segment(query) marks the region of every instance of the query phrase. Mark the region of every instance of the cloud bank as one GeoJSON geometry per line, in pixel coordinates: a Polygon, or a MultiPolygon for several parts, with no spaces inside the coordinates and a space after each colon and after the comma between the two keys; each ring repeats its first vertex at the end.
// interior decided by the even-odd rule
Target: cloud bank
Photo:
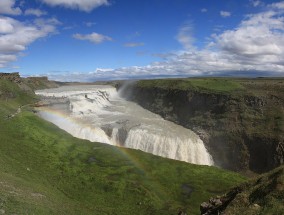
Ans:
{"type": "Polygon", "coordinates": [[[231,15],[231,13],[227,11],[220,11],[220,15],[223,17],[230,17],[231,15]]]}
{"type": "Polygon", "coordinates": [[[194,40],[193,33],[193,27],[191,23],[186,23],[180,28],[177,36],[176,37],[177,41],[183,45],[185,49],[193,49],[193,45],[195,38],[194,40]]]}
{"type": "Polygon", "coordinates": [[[13,15],[18,15],[22,14],[22,12],[20,8],[18,7],[14,7],[15,3],[15,0],[1,0],[0,3],[0,14],[13,15]]]}
{"type": "Polygon", "coordinates": [[[144,46],[145,44],[143,42],[139,42],[137,43],[125,43],[124,46],[127,47],[133,48],[134,47],[144,46]]]}
{"type": "Polygon", "coordinates": [[[25,15],[32,15],[38,17],[48,14],[46,13],[48,12],[42,11],[39,9],[31,9],[33,8],[25,10],[25,15]]]}
{"type": "Polygon", "coordinates": [[[86,40],[91,42],[95,44],[99,44],[104,42],[105,41],[112,41],[112,38],[111,37],[100,34],[93,32],[94,33],[83,35],[84,34],[80,34],[78,33],[73,35],[73,38],[80,40],[86,40]]]}
{"type": "Polygon", "coordinates": [[[40,0],[43,2],[51,6],[61,6],[67,8],[73,9],[77,9],[86,12],[90,12],[94,9],[101,6],[111,4],[107,1],[109,0],[40,0]]]}

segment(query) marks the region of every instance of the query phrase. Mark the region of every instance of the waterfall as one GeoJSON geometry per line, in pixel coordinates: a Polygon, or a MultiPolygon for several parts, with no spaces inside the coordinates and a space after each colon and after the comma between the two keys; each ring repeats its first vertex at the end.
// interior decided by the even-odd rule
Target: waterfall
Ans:
{"type": "Polygon", "coordinates": [[[49,121],[76,137],[89,140],[95,142],[100,142],[123,147],[136,149],[156,155],[186,162],[205,165],[214,165],[213,161],[204,144],[197,134],[190,130],[165,120],[159,116],[144,109],[135,103],[127,101],[118,95],[115,88],[108,86],[84,85],[86,86],[71,86],[37,91],[36,94],[41,95],[43,99],[48,98],[55,101],[50,103],[49,107],[38,108],[40,116],[49,121]],[[58,99],[67,98],[68,102],[58,104],[58,99]]]}

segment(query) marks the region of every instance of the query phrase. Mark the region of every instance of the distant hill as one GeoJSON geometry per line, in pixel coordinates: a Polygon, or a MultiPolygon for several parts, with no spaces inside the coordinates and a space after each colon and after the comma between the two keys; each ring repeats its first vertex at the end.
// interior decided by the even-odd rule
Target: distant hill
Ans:
{"type": "Polygon", "coordinates": [[[55,81],[51,81],[46,77],[30,77],[22,79],[24,83],[25,83],[29,86],[34,90],[44,89],[49,88],[55,88],[59,86],[55,81]]]}

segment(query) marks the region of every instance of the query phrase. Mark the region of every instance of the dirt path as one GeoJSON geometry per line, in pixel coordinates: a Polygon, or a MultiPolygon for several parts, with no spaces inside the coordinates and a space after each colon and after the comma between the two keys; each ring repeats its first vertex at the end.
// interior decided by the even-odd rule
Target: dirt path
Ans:
{"type": "Polygon", "coordinates": [[[10,114],[6,116],[7,121],[8,120],[14,118],[14,117],[22,112],[22,108],[29,106],[35,105],[33,104],[27,104],[25,105],[19,106],[17,110],[14,114],[10,114]]]}

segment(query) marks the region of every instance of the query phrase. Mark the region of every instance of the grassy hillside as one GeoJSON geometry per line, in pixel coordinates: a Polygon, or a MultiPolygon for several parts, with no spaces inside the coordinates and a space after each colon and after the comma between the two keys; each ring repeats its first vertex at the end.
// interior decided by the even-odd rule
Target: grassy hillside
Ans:
{"type": "MultiPolygon", "coordinates": [[[[6,117],[8,115],[13,113],[17,110],[19,106],[32,103],[36,100],[36,96],[32,93],[30,91],[24,92],[18,85],[11,82],[12,81],[0,79],[0,113],[1,117],[2,117],[6,117]]],[[[1,123],[3,120],[3,118],[1,118],[1,123]]]]}
{"type": "Polygon", "coordinates": [[[20,106],[34,102],[35,98],[33,94],[24,93],[16,84],[8,81],[0,80],[0,206],[0,213],[11,214],[133,214],[177,214],[181,209],[191,214],[199,214],[199,204],[210,197],[224,193],[231,187],[245,180],[245,178],[235,173],[211,167],[193,165],[182,162],[170,160],[144,153],[140,151],[127,149],[121,149],[103,144],[91,142],[74,138],[65,132],[59,129],[52,124],[41,119],[34,114],[29,106],[24,106],[21,112],[9,120],[6,116],[15,113],[20,106]]]}

